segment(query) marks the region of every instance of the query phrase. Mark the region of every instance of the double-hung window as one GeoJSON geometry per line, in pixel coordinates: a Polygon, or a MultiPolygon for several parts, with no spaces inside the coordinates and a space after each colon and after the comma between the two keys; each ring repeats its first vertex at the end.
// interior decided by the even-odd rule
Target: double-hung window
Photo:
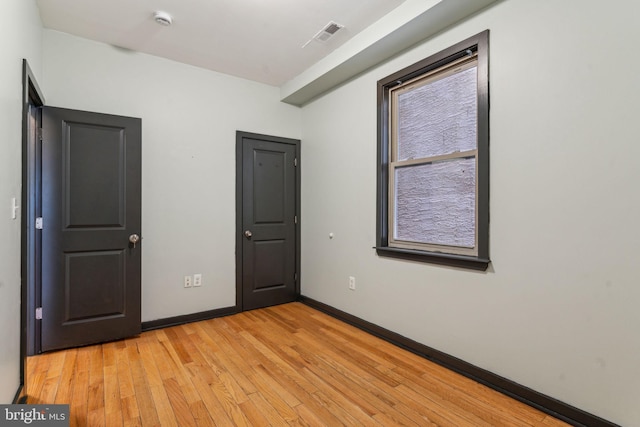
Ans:
{"type": "Polygon", "coordinates": [[[379,254],[481,269],[488,266],[488,135],[488,31],[484,32],[378,82],[378,159],[378,227],[376,248],[379,254]]]}

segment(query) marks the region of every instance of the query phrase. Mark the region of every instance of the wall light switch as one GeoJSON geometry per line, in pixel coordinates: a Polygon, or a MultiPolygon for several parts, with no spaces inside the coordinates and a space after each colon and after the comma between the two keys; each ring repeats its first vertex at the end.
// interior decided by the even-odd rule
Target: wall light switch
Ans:
{"type": "Polygon", "coordinates": [[[11,218],[15,220],[17,217],[17,212],[19,208],[19,205],[17,204],[17,200],[14,196],[14,198],[12,198],[11,207],[11,218]]]}

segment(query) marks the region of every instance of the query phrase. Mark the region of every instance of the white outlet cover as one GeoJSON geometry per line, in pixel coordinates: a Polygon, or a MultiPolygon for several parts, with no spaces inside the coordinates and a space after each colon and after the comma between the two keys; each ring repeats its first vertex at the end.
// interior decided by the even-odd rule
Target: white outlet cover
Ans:
{"type": "Polygon", "coordinates": [[[193,286],[195,287],[199,287],[202,286],[202,274],[194,274],[193,278],[194,278],[193,282],[193,286]]]}

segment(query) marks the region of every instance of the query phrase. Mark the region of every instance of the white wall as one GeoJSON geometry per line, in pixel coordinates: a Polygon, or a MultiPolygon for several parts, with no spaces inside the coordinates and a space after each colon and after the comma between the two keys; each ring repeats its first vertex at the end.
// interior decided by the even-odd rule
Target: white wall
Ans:
{"type": "Polygon", "coordinates": [[[609,420],[625,425],[640,425],[640,290],[638,270],[640,258],[640,190],[638,115],[640,111],[640,58],[637,54],[639,3],[633,0],[610,2],[508,0],[501,2],[303,107],[302,293],[306,295],[609,420]],[[490,29],[491,139],[490,252],[493,266],[485,273],[382,258],[375,255],[376,163],[376,81],[487,28],[490,29]],[[357,291],[348,290],[348,275],[357,277],[357,291]]]}
{"type": "Polygon", "coordinates": [[[47,89],[47,104],[56,106],[138,117],[142,118],[143,148],[143,244],[143,320],[153,320],[235,305],[235,131],[240,130],[292,138],[300,138],[300,109],[280,103],[277,88],[94,42],[51,30],[44,30],[44,85],[47,89]],[[183,275],[203,274],[203,287],[183,289],[183,275]]]}
{"type": "Polygon", "coordinates": [[[26,57],[36,77],[40,76],[41,66],[41,38],[42,28],[38,10],[33,0],[5,0],[2,4],[5,19],[0,27],[0,136],[0,208],[0,403],[11,403],[19,385],[20,349],[20,220],[21,210],[17,214],[17,219],[11,219],[11,199],[15,197],[20,205],[21,193],[22,137],[22,59],[26,57]]]}

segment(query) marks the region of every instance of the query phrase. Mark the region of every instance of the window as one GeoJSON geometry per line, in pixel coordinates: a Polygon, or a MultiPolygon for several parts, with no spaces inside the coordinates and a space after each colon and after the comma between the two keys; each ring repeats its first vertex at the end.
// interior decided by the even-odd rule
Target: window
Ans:
{"type": "Polygon", "coordinates": [[[383,79],[378,82],[378,215],[376,248],[379,255],[446,264],[485,270],[488,265],[489,190],[488,173],[489,161],[488,30],[383,79]]]}

